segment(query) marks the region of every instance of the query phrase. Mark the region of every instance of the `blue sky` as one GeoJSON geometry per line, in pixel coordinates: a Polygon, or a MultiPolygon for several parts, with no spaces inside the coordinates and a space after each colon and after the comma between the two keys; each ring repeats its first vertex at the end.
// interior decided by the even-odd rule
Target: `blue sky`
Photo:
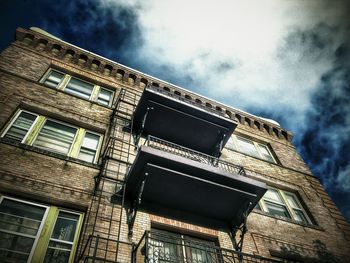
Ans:
{"type": "Polygon", "coordinates": [[[295,134],[294,143],[302,156],[313,172],[318,177],[350,223],[350,40],[350,6],[348,1],[298,0],[289,1],[273,0],[240,1],[228,0],[205,1],[195,0],[144,0],[63,0],[59,1],[39,0],[1,0],[0,5],[0,19],[1,25],[0,50],[4,48],[13,40],[15,28],[37,26],[66,41],[146,73],[254,114],[278,121],[282,126],[295,134]]]}

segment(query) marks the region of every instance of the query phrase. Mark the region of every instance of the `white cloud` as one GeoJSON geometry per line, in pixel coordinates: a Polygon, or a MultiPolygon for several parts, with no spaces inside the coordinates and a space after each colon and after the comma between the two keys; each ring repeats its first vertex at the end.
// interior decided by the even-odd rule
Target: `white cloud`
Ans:
{"type": "Polygon", "coordinates": [[[139,19],[135,22],[139,25],[143,39],[139,49],[134,51],[136,56],[150,67],[161,69],[163,65],[173,68],[179,76],[191,75],[194,82],[189,88],[195,89],[203,94],[240,108],[254,105],[262,109],[277,111],[283,109],[295,113],[294,123],[302,123],[304,114],[310,107],[310,96],[315,90],[322,75],[333,67],[333,54],[342,38],[343,31],[336,32],[326,31],[324,37],[333,41],[327,43],[327,48],[318,52],[307,50],[313,44],[301,41],[289,44],[288,35],[296,30],[311,32],[320,21],[332,25],[336,25],[346,18],[347,11],[343,6],[342,1],[314,1],[246,0],[242,1],[224,0],[211,1],[195,0],[151,0],[147,1],[135,0],[101,0],[100,4],[107,8],[127,7],[135,11],[139,19]]]}
{"type": "Polygon", "coordinates": [[[348,165],[343,169],[341,169],[336,180],[337,182],[337,187],[342,190],[346,192],[349,192],[350,190],[350,165],[348,165]]]}

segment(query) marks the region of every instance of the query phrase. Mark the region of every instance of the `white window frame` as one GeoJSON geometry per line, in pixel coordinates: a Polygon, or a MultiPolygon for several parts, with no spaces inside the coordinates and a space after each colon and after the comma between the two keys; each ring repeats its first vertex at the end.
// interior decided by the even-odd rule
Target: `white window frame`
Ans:
{"type": "Polygon", "coordinates": [[[27,138],[30,133],[32,132],[33,128],[37,122],[40,115],[29,111],[20,109],[12,118],[10,122],[9,122],[4,130],[1,134],[1,137],[4,137],[9,130],[17,119],[22,112],[25,112],[36,116],[36,118],[29,129],[28,130],[26,134],[20,143],[24,143],[24,142],[27,138]]]}
{"type": "MultiPolygon", "coordinates": [[[[277,192],[281,199],[281,203],[273,200],[267,199],[267,202],[270,202],[279,205],[283,205],[287,210],[291,218],[279,216],[276,216],[276,217],[294,221],[299,223],[304,224],[312,225],[313,223],[305,209],[301,203],[300,198],[294,193],[290,191],[283,190],[276,188],[272,187],[268,187],[268,188],[277,192]],[[295,218],[297,218],[293,207],[289,204],[287,199],[285,195],[287,194],[293,196],[296,201],[299,208],[295,208],[298,210],[302,212],[307,222],[300,221],[295,218]]],[[[270,215],[268,208],[266,206],[265,201],[266,203],[264,196],[259,200],[259,205],[262,211],[265,213],[270,215]]]]}
{"type": "Polygon", "coordinates": [[[27,204],[44,208],[46,209],[39,227],[38,230],[36,237],[35,237],[31,251],[28,257],[27,263],[31,262],[31,260],[33,256],[35,250],[39,239],[43,228],[47,218],[49,211],[49,206],[44,205],[32,202],[19,199],[6,196],[0,195],[0,205],[4,199],[7,199],[12,200],[18,202],[27,204]]]}
{"type": "Polygon", "coordinates": [[[270,163],[274,163],[277,164],[277,161],[272,152],[269,145],[264,143],[258,142],[240,135],[235,135],[233,134],[229,139],[230,143],[233,144],[233,148],[229,146],[230,147],[225,147],[230,150],[234,150],[243,154],[256,158],[263,160],[270,163]],[[244,152],[239,149],[238,144],[238,140],[240,139],[251,142],[254,146],[257,154],[259,156],[254,156],[244,152]],[[262,153],[260,152],[259,145],[265,146],[269,154],[273,161],[268,160],[264,158],[262,153]]]}
{"type": "Polygon", "coordinates": [[[113,103],[115,95],[115,91],[109,88],[99,86],[90,82],[63,72],[62,71],[51,68],[50,67],[39,82],[46,86],[45,82],[51,72],[55,71],[56,72],[63,74],[63,77],[59,84],[58,84],[56,88],[50,88],[52,89],[61,90],[68,94],[81,99],[91,101],[96,103],[99,105],[106,107],[111,107],[113,103]],[[93,85],[93,88],[89,98],[87,99],[71,93],[65,91],[66,88],[68,84],[72,78],[74,78],[80,81],[84,82],[88,84],[93,85]],[[98,102],[98,96],[100,92],[101,89],[109,90],[112,94],[111,99],[109,102],[108,106],[98,102]]]}

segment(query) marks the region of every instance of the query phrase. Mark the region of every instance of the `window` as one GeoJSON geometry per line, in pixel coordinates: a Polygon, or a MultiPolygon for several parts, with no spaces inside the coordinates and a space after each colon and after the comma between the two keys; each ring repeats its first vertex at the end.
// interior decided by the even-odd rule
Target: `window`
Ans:
{"type": "Polygon", "coordinates": [[[299,200],[295,194],[290,192],[273,188],[269,188],[263,197],[260,201],[257,209],[265,212],[273,216],[285,218],[294,220],[298,222],[308,224],[312,224],[310,218],[308,217],[299,200]]]}
{"type": "Polygon", "coordinates": [[[85,99],[90,99],[92,92],[94,88],[94,85],[91,84],[81,80],[71,77],[69,81],[65,87],[64,90],[68,93],[81,97],[85,99]]]}
{"type": "Polygon", "coordinates": [[[51,88],[62,90],[68,93],[73,95],[84,99],[93,101],[105,106],[111,106],[113,100],[114,92],[108,89],[93,84],[60,72],[55,70],[50,69],[45,75],[41,82],[47,86],[51,88]]]}
{"type": "Polygon", "coordinates": [[[83,217],[81,213],[66,210],[56,207],[33,203],[4,196],[0,196],[0,262],[73,262],[74,254],[83,217]]]}
{"type": "Polygon", "coordinates": [[[159,263],[180,262],[189,262],[210,263],[219,262],[218,257],[217,251],[215,249],[215,242],[192,237],[186,235],[173,233],[168,232],[163,230],[153,229],[151,235],[149,242],[149,246],[148,253],[149,262],[159,263]]]}
{"type": "Polygon", "coordinates": [[[102,135],[64,123],[36,114],[27,111],[21,110],[16,115],[13,120],[3,132],[2,137],[6,138],[26,144],[35,146],[44,149],[62,154],[89,162],[96,163],[102,139],[102,135]]]}
{"type": "Polygon", "coordinates": [[[251,156],[268,161],[269,162],[276,163],[276,161],[272,154],[271,150],[270,149],[267,145],[260,143],[254,141],[240,136],[232,135],[232,136],[228,141],[227,145],[225,146],[229,149],[232,149],[248,155],[251,156]]]}

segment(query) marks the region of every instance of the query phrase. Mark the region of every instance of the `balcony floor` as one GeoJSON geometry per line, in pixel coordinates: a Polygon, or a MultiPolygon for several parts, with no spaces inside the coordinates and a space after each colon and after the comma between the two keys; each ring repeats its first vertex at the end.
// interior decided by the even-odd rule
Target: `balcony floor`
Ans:
{"type": "Polygon", "coordinates": [[[211,155],[218,153],[218,146],[223,138],[223,147],[238,124],[232,120],[210,111],[185,102],[174,97],[168,96],[152,89],[146,88],[143,93],[138,105],[135,111],[133,119],[133,130],[138,132],[143,128],[143,134],[158,137],[168,141],[211,155]],[[141,128],[144,120],[145,120],[144,127],[141,128]],[[145,116],[146,112],[148,112],[146,119],[145,116]]]}
{"type": "Polygon", "coordinates": [[[252,202],[251,210],[266,191],[266,185],[262,183],[238,174],[234,174],[221,170],[216,167],[179,156],[146,146],[142,146],[139,151],[135,161],[128,174],[126,186],[126,196],[128,200],[136,200],[140,186],[145,174],[148,174],[145,182],[140,209],[159,215],[216,229],[230,229],[233,225],[240,224],[242,218],[242,214],[247,207],[249,202],[252,202]]]}

